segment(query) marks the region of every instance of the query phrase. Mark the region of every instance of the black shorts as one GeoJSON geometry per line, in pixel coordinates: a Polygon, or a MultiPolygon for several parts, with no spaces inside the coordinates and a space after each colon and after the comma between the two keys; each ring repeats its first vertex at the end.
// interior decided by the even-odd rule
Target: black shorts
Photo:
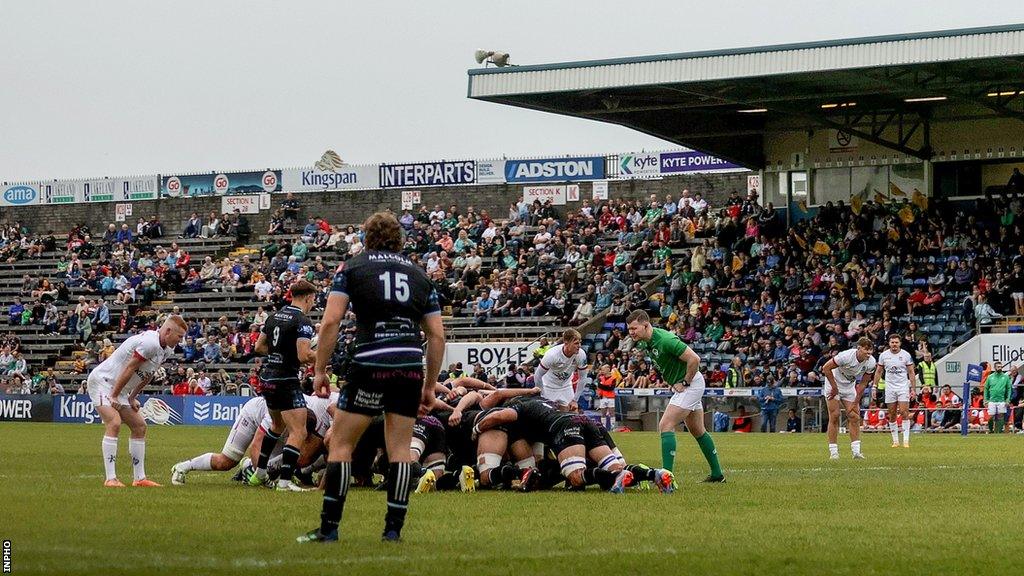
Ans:
{"type": "Polygon", "coordinates": [[[615,445],[608,432],[604,427],[597,424],[588,418],[583,427],[583,434],[585,446],[588,452],[594,448],[606,446],[610,449],[614,449],[615,445]]]}
{"type": "Polygon", "coordinates": [[[584,435],[584,430],[589,420],[583,416],[568,416],[560,419],[553,426],[551,431],[552,439],[551,446],[556,455],[560,454],[565,449],[576,446],[586,446],[586,441],[584,435]]]}
{"type": "Polygon", "coordinates": [[[261,396],[265,397],[268,410],[283,411],[294,409],[306,408],[306,403],[300,382],[297,378],[291,379],[280,379],[271,377],[267,379],[260,377],[261,396]]]}
{"type": "Polygon", "coordinates": [[[340,392],[337,405],[338,409],[353,413],[374,416],[384,413],[396,414],[413,418],[417,418],[423,386],[423,371],[421,367],[402,367],[366,366],[352,362],[349,366],[347,382],[340,392]]]}
{"type": "Polygon", "coordinates": [[[413,437],[418,439],[424,443],[425,447],[422,452],[422,456],[437,453],[443,453],[447,451],[446,442],[446,435],[445,428],[441,421],[437,418],[432,416],[428,416],[417,419],[413,428],[413,437]]]}

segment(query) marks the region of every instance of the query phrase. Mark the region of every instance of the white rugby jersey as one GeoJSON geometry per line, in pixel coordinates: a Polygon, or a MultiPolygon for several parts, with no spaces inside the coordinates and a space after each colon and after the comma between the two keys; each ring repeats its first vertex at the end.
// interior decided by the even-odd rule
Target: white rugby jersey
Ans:
{"type": "MultiPolygon", "coordinates": [[[[332,419],[328,411],[328,407],[337,402],[338,396],[338,392],[332,392],[328,398],[323,398],[313,395],[303,395],[306,402],[306,407],[312,411],[316,417],[317,423],[314,432],[322,438],[330,427],[332,423],[332,419]]],[[[261,421],[261,426],[265,431],[270,429],[273,421],[267,412],[261,421]]],[[[288,436],[287,429],[282,434],[278,445],[282,447],[288,436]]]]}
{"type": "Polygon", "coordinates": [[[173,355],[175,349],[160,347],[159,332],[151,330],[130,337],[120,344],[113,354],[92,370],[92,375],[108,385],[113,386],[124,367],[134,355],[144,360],[122,390],[131,392],[138,384],[152,375],[166,359],[173,355]]]}
{"type": "Polygon", "coordinates": [[[839,353],[833,358],[837,366],[832,372],[838,383],[847,386],[856,384],[863,376],[866,373],[875,371],[876,366],[876,362],[873,356],[869,355],[862,363],[857,360],[857,348],[853,348],[839,353]]]}
{"type": "Polygon", "coordinates": [[[909,374],[907,369],[907,365],[912,364],[913,360],[908,352],[902,349],[894,355],[888,348],[879,355],[877,363],[883,366],[886,388],[892,387],[901,389],[909,387],[909,374]]]}
{"type": "Polygon", "coordinates": [[[541,366],[548,371],[543,375],[543,388],[563,388],[572,386],[572,378],[577,369],[584,369],[587,365],[586,353],[581,349],[572,357],[566,357],[563,351],[563,345],[559,344],[550,348],[541,359],[541,366]]]}

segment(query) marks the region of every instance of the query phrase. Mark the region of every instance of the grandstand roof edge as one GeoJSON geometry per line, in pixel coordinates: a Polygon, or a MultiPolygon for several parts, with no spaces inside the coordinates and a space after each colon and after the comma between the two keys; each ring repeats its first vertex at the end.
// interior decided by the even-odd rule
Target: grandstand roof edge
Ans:
{"type": "Polygon", "coordinates": [[[519,65],[497,68],[477,68],[468,70],[468,75],[472,76],[567,69],[687,59],[811,49],[913,40],[1024,31],[1024,23],[1004,25],[897,34],[802,42],[793,43],[675,53],[604,59],[562,62],[532,65],[519,65]]]}

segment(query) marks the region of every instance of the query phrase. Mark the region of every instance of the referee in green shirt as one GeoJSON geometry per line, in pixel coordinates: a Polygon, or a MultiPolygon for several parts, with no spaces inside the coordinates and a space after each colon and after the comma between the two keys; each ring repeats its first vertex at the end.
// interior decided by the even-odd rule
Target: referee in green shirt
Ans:
{"type": "Polygon", "coordinates": [[[699,356],[673,333],[652,326],[648,314],[642,310],[635,310],[626,319],[629,334],[639,348],[644,350],[656,365],[663,378],[674,393],[659,423],[662,453],[663,468],[672,471],[676,452],[675,428],[683,422],[697,442],[711,469],[710,475],[703,482],[725,482],[712,437],[705,429],[702,399],[705,388],[704,376],[698,371],[700,360],[699,356]]]}

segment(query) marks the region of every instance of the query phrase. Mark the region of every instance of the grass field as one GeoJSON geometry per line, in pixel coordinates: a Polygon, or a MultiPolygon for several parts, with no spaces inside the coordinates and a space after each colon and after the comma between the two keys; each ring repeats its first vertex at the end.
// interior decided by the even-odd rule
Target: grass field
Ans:
{"type": "MultiPolygon", "coordinates": [[[[864,461],[851,460],[847,442],[840,462],[828,462],[824,435],[715,435],[729,484],[698,485],[707,470],[694,441],[681,434],[676,469],[682,490],[672,495],[640,491],[617,496],[595,491],[578,494],[558,492],[525,494],[493,492],[414,494],[402,544],[380,543],[384,493],[361,490],[350,491],[341,542],[330,546],[296,545],[293,537],[318,524],[320,493],[284,494],[239,486],[222,473],[191,473],[186,487],[170,487],[167,473],[175,461],[222,446],[226,428],[150,427],[147,460],[149,476],[168,485],[161,489],[103,489],[99,454],[100,426],[16,423],[0,425],[0,538],[10,540],[14,573],[109,574],[324,574],[705,574],[933,574],[970,568],[970,574],[990,574],[1021,565],[1024,549],[1021,533],[1022,437],[916,435],[912,449],[890,449],[888,434],[866,436],[864,461]]],[[[618,434],[619,445],[630,460],[658,463],[658,438],[652,433],[618,434]]],[[[131,480],[125,437],[118,456],[120,478],[131,480]]]]}

